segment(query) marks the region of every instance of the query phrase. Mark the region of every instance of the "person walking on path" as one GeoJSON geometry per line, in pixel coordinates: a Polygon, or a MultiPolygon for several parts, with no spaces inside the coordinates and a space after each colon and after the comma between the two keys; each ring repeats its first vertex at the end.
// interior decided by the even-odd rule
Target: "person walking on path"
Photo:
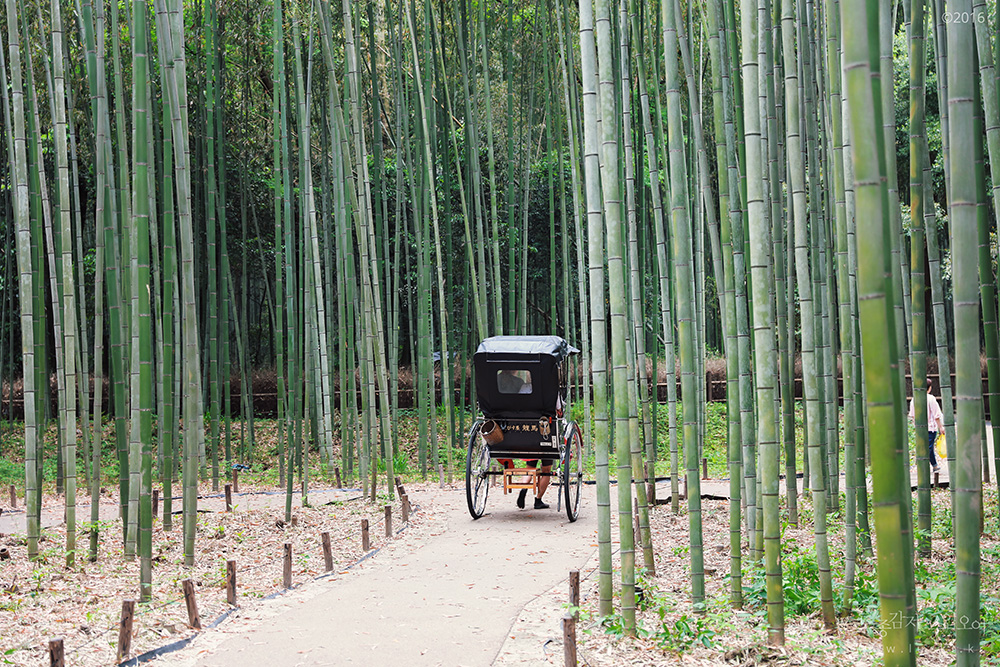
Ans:
{"type": "MultiPolygon", "coordinates": [[[[936,456],[935,446],[938,435],[944,433],[943,413],[937,401],[932,392],[932,383],[929,378],[927,381],[927,416],[929,455],[933,473],[939,472],[939,467],[936,456]]],[[[909,409],[909,420],[914,420],[915,412],[914,403],[914,399],[911,398],[909,409]]]]}

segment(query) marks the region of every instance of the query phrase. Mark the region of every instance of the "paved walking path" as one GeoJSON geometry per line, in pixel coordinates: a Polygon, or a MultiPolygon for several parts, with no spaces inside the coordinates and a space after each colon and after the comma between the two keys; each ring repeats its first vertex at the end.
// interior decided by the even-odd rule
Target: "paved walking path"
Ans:
{"type": "Polygon", "coordinates": [[[414,486],[408,490],[412,502],[423,506],[402,536],[354,568],[324,580],[316,581],[240,614],[200,636],[183,650],[159,659],[158,664],[173,666],[214,666],[267,667],[306,665],[444,665],[448,666],[561,664],[561,607],[568,599],[568,571],[585,567],[596,550],[596,510],[594,486],[585,485],[579,521],[569,524],[564,512],[556,512],[556,487],[546,494],[553,507],[548,510],[516,510],[513,497],[492,488],[485,517],[473,522],[467,511],[464,483],[445,488],[414,486]]]}

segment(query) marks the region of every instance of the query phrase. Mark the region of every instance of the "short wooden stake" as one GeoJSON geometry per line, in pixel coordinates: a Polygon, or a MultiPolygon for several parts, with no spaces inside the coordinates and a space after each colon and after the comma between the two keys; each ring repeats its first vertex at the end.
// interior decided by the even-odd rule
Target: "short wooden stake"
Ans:
{"type": "Polygon", "coordinates": [[[370,548],[369,527],[369,523],[367,519],[361,519],[362,543],[362,547],[363,551],[367,552],[370,548]]]}
{"type": "Polygon", "coordinates": [[[402,496],[406,495],[406,491],[401,481],[401,478],[397,477],[395,479],[395,483],[397,490],[398,495],[402,496]]]}
{"type": "Polygon", "coordinates": [[[228,603],[232,606],[237,606],[236,579],[236,564],[235,560],[227,560],[226,567],[226,577],[227,599],[228,603]]]}
{"type": "Polygon", "coordinates": [[[580,574],[579,570],[572,570],[569,574],[569,602],[574,618],[578,618],[578,611],[580,600],[580,574]]]}
{"type": "Polygon", "coordinates": [[[10,497],[11,507],[15,509],[17,508],[17,499],[16,486],[12,483],[9,488],[10,493],[10,497]]]}
{"type": "Polygon", "coordinates": [[[65,667],[64,652],[64,644],[62,638],[54,638],[49,641],[48,648],[51,667],[65,667]]]}
{"type": "Polygon", "coordinates": [[[563,618],[564,659],[564,664],[568,667],[577,667],[576,626],[576,620],[572,614],[566,614],[563,618]]]}
{"type": "Polygon", "coordinates": [[[225,512],[232,512],[232,487],[230,484],[226,484],[224,488],[225,496],[225,512]]]}
{"type": "Polygon", "coordinates": [[[287,542],[284,545],[284,555],[283,578],[283,587],[288,590],[292,585],[292,544],[287,542]]]}
{"type": "Polygon", "coordinates": [[[341,468],[337,467],[335,468],[335,472],[336,484],[338,489],[343,488],[342,486],[340,469],[341,468]]]}
{"type": "Polygon", "coordinates": [[[444,488],[444,469],[443,464],[438,463],[439,483],[439,488],[444,488]]]}
{"type": "Polygon", "coordinates": [[[329,572],[333,570],[333,564],[330,535],[328,531],[321,534],[321,539],[324,558],[325,571],[329,572]]]}
{"type": "Polygon", "coordinates": [[[403,522],[407,523],[409,519],[410,506],[407,494],[403,494],[400,496],[401,504],[401,517],[403,522]]]}
{"type": "Polygon", "coordinates": [[[392,538],[392,509],[391,505],[385,505],[385,534],[386,538],[392,538]]]}
{"type": "Polygon", "coordinates": [[[232,481],[233,493],[239,493],[238,481],[239,471],[233,468],[232,475],[232,481]]]}
{"type": "Polygon", "coordinates": [[[940,484],[939,477],[940,477],[940,473],[938,472],[934,472],[933,477],[933,486],[934,488],[938,488],[940,484]]]}
{"type": "Polygon", "coordinates": [[[708,477],[708,461],[707,457],[702,457],[702,479],[707,481],[708,477]]]}
{"type": "Polygon", "coordinates": [[[190,627],[200,630],[202,627],[201,621],[196,602],[194,583],[192,579],[183,579],[182,584],[189,620],[190,627]]]}
{"type": "Polygon", "coordinates": [[[152,513],[153,517],[158,517],[159,501],[159,490],[155,488],[152,492],[152,513]]]}
{"type": "Polygon", "coordinates": [[[131,653],[131,644],[133,633],[133,623],[135,608],[135,600],[124,600],[122,604],[117,653],[116,663],[119,663],[126,659],[131,653]]]}
{"type": "Polygon", "coordinates": [[[294,514],[291,518],[291,526],[293,527],[297,527],[298,525],[298,516],[294,514]]]}

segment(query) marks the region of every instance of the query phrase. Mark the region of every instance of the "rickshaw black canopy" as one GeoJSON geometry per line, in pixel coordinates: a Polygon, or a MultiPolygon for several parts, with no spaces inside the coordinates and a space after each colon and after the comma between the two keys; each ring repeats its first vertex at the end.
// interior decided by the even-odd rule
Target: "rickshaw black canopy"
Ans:
{"type": "Polygon", "coordinates": [[[565,401],[565,390],[560,366],[565,359],[579,351],[559,336],[496,336],[483,340],[474,356],[476,375],[477,400],[483,415],[490,418],[528,418],[556,416],[557,408],[565,401]],[[520,383],[518,388],[503,390],[501,374],[512,372],[520,377],[513,382],[520,383]]]}

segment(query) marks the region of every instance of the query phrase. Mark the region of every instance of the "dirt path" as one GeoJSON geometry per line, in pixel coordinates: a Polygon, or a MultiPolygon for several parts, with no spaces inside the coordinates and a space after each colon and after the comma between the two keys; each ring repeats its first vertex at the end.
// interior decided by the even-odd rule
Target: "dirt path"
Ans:
{"type": "Polygon", "coordinates": [[[330,665],[517,665],[562,664],[561,621],[567,596],[567,575],[571,569],[584,569],[596,549],[596,508],[594,486],[585,486],[579,521],[571,524],[555,507],[555,487],[546,495],[553,509],[517,511],[513,498],[493,489],[486,509],[492,513],[472,522],[466,507],[464,483],[445,488],[414,486],[407,492],[420,509],[403,535],[354,568],[327,579],[316,581],[233,616],[215,629],[204,632],[182,651],[159,658],[158,664],[180,667],[330,665]]]}

